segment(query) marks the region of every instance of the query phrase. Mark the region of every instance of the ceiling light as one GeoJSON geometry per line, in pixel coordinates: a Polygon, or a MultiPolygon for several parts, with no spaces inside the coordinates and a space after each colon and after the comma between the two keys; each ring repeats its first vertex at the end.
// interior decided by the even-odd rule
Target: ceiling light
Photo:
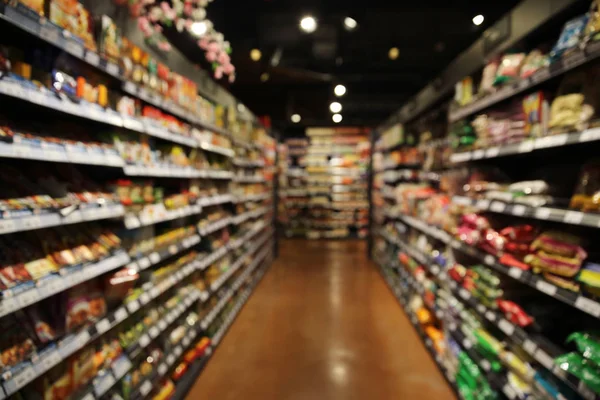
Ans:
{"type": "Polygon", "coordinates": [[[264,82],[268,81],[270,77],[268,73],[265,72],[260,75],[260,79],[263,83],[264,82]]]}
{"type": "Polygon", "coordinates": [[[396,60],[399,56],[399,49],[395,47],[391,48],[390,49],[388,55],[391,60],[396,60]]]}
{"type": "Polygon", "coordinates": [[[472,21],[474,25],[478,26],[482,24],[484,21],[484,16],[482,15],[478,15],[474,17],[473,17],[472,21]]]}
{"type": "Polygon", "coordinates": [[[192,33],[197,36],[201,36],[205,34],[207,32],[208,28],[208,27],[205,21],[199,21],[201,22],[196,22],[192,23],[191,28],[190,28],[192,33]]]}
{"type": "Polygon", "coordinates": [[[304,31],[308,33],[310,33],[314,32],[317,28],[317,22],[315,18],[311,16],[306,16],[301,19],[300,24],[300,28],[304,31]]]}
{"type": "Polygon", "coordinates": [[[346,87],[343,85],[339,84],[335,86],[334,90],[334,94],[338,97],[339,97],[343,96],[346,92],[346,87]]]}
{"type": "Polygon", "coordinates": [[[340,123],[342,120],[342,115],[340,114],[334,114],[332,117],[333,122],[336,123],[340,123]]]}
{"type": "Polygon", "coordinates": [[[357,26],[358,25],[356,20],[350,17],[345,17],[344,22],[346,29],[350,31],[355,29],[357,26]]]}
{"type": "Polygon", "coordinates": [[[252,49],[250,53],[250,58],[254,61],[259,61],[261,58],[262,54],[260,50],[258,49],[252,49]]]}
{"type": "Polygon", "coordinates": [[[332,102],[330,105],[330,111],[333,113],[337,113],[341,112],[342,109],[342,105],[338,102],[332,102]]]}
{"type": "Polygon", "coordinates": [[[293,114],[291,117],[291,121],[294,123],[299,123],[301,120],[301,116],[298,114],[293,114]]]}

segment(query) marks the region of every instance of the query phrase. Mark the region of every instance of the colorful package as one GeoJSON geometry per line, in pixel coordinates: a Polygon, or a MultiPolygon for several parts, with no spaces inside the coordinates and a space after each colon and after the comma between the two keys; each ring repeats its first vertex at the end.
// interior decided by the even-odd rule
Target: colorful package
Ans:
{"type": "Polygon", "coordinates": [[[565,25],[558,40],[551,53],[551,57],[554,59],[561,57],[566,52],[573,49],[579,45],[585,28],[588,22],[589,14],[585,14],[568,21],[565,25]]]}

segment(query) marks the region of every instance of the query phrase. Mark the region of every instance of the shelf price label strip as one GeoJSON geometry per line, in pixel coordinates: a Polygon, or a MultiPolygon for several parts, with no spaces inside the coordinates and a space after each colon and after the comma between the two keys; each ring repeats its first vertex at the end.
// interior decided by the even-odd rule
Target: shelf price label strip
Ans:
{"type": "Polygon", "coordinates": [[[469,198],[460,196],[456,196],[451,199],[456,204],[473,206],[483,210],[522,217],[559,222],[575,225],[588,226],[596,228],[600,228],[600,215],[572,210],[561,209],[546,207],[531,207],[519,204],[515,204],[507,203],[495,200],[473,200],[469,198]]]}

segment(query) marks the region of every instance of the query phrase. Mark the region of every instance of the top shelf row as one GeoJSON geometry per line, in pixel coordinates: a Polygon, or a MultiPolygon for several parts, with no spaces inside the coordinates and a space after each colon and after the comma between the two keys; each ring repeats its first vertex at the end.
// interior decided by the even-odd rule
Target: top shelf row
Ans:
{"type": "MultiPolygon", "coordinates": [[[[19,3],[16,7],[1,2],[0,7],[0,19],[2,24],[9,24],[62,50],[89,65],[119,80],[123,91],[190,123],[202,128],[229,137],[236,145],[249,149],[265,150],[259,143],[250,143],[235,136],[230,131],[200,117],[198,113],[181,106],[168,97],[148,88],[143,87],[126,78],[127,74],[123,66],[86,47],[81,39],[19,3]]],[[[60,99],[53,93],[33,90],[33,85],[29,85],[21,80],[12,83],[2,82],[1,93],[69,114],[115,126],[122,127],[193,147],[198,147],[195,140],[171,132],[158,124],[148,124],[144,121],[106,109],[95,104],[88,104],[84,101],[78,102],[71,101],[64,95],[60,99]]]]}

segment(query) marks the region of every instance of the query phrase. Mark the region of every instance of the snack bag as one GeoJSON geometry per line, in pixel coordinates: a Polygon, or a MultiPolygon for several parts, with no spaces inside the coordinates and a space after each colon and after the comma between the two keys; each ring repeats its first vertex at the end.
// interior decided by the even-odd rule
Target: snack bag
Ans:
{"type": "Polygon", "coordinates": [[[493,84],[495,86],[501,85],[505,83],[515,79],[519,77],[520,73],[521,67],[525,59],[525,53],[519,53],[517,54],[505,55],[502,60],[497,70],[497,74],[493,84]]]}
{"type": "Polygon", "coordinates": [[[18,0],[19,3],[23,4],[36,12],[41,15],[44,15],[44,6],[45,0],[18,0]]]}
{"type": "Polygon", "coordinates": [[[568,21],[565,25],[558,40],[551,53],[551,58],[554,60],[559,58],[569,51],[575,48],[580,44],[584,30],[588,22],[589,16],[585,14],[568,21]]]}

